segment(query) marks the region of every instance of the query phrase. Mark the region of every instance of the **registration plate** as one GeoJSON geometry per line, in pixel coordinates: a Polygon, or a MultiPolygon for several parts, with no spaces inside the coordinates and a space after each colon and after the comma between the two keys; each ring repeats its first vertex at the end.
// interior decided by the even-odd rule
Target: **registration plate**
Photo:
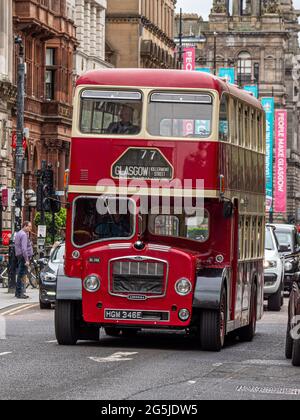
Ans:
{"type": "Polygon", "coordinates": [[[118,320],[142,320],[143,318],[143,312],[141,311],[136,311],[120,310],[116,310],[106,309],[105,312],[105,319],[118,320]]]}

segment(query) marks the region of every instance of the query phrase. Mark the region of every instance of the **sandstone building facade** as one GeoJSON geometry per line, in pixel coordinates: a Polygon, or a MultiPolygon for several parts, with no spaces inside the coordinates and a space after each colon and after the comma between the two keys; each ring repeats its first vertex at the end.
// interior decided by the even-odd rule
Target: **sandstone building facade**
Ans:
{"type": "Polygon", "coordinates": [[[177,61],[175,56],[174,29],[176,0],[109,0],[108,5],[106,23],[106,37],[107,49],[106,53],[107,59],[113,66],[127,68],[133,67],[144,68],[177,68],[177,61]]]}
{"type": "MultiPolygon", "coordinates": [[[[13,0],[13,25],[14,33],[22,37],[25,46],[26,76],[25,89],[26,93],[25,104],[25,118],[24,125],[29,131],[29,138],[25,157],[26,161],[26,170],[24,184],[25,189],[35,187],[35,170],[41,167],[41,161],[45,160],[53,165],[56,186],[59,190],[63,189],[64,172],[68,165],[72,115],[72,97],[74,81],[73,68],[74,50],[76,43],[74,22],[67,15],[66,0],[13,0]]],[[[15,64],[17,61],[17,51],[15,51],[15,64]]]]}

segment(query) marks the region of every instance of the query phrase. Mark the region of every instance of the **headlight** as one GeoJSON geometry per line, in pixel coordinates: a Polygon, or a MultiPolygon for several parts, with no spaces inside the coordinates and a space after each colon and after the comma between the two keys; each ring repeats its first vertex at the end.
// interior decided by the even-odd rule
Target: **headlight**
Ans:
{"type": "Polygon", "coordinates": [[[277,266],[277,261],[267,260],[265,260],[264,263],[264,269],[272,268],[276,268],[277,266]]]}
{"type": "Polygon", "coordinates": [[[45,274],[43,277],[43,280],[46,282],[55,282],[56,280],[56,276],[54,274],[48,273],[49,274],[45,274]]]}
{"type": "Polygon", "coordinates": [[[288,261],[286,262],[285,263],[285,269],[286,271],[290,271],[293,269],[293,265],[292,262],[288,261]]]}
{"type": "Polygon", "coordinates": [[[86,277],[83,284],[86,291],[87,290],[89,292],[95,292],[99,290],[100,288],[100,280],[98,276],[96,275],[90,275],[86,277]]]}
{"type": "Polygon", "coordinates": [[[192,290],[192,286],[191,282],[187,279],[186,278],[182,278],[177,281],[175,285],[175,289],[176,293],[180,295],[180,296],[184,296],[188,295],[191,291],[192,290]]]}

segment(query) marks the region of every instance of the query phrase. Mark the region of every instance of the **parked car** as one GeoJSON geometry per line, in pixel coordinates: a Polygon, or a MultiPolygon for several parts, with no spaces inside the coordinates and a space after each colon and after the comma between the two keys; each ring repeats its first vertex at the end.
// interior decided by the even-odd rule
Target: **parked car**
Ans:
{"type": "Polygon", "coordinates": [[[286,339],[286,359],[292,359],[293,366],[300,366],[300,282],[294,282],[291,292],[289,301],[288,320],[286,339]]]}
{"type": "Polygon", "coordinates": [[[275,234],[280,246],[279,250],[281,254],[285,256],[285,268],[284,289],[289,292],[291,291],[293,283],[298,281],[300,278],[300,239],[299,234],[297,228],[293,225],[275,224],[275,234]]]}
{"type": "Polygon", "coordinates": [[[51,309],[52,304],[54,304],[56,300],[56,286],[57,274],[59,267],[64,264],[65,244],[63,243],[56,247],[50,255],[49,260],[45,266],[41,271],[40,276],[40,309],[51,309]]]}
{"type": "Polygon", "coordinates": [[[265,283],[264,290],[264,296],[265,300],[268,300],[268,310],[273,311],[280,311],[284,301],[284,256],[279,254],[279,245],[276,237],[274,232],[275,228],[267,224],[266,229],[265,249],[264,272],[264,279],[265,283]]]}

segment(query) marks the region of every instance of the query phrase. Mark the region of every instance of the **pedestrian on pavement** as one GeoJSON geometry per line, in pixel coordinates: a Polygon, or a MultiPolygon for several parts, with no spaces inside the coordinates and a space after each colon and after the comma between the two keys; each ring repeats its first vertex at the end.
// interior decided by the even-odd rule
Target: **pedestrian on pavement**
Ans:
{"type": "Polygon", "coordinates": [[[28,268],[30,264],[30,260],[33,255],[33,249],[31,241],[29,235],[32,229],[32,225],[30,221],[25,221],[22,226],[22,229],[16,234],[15,239],[15,251],[18,262],[17,276],[16,293],[16,297],[20,299],[26,299],[29,297],[25,295],[25,285],[22,278],[26,275],[28,268]]]}

